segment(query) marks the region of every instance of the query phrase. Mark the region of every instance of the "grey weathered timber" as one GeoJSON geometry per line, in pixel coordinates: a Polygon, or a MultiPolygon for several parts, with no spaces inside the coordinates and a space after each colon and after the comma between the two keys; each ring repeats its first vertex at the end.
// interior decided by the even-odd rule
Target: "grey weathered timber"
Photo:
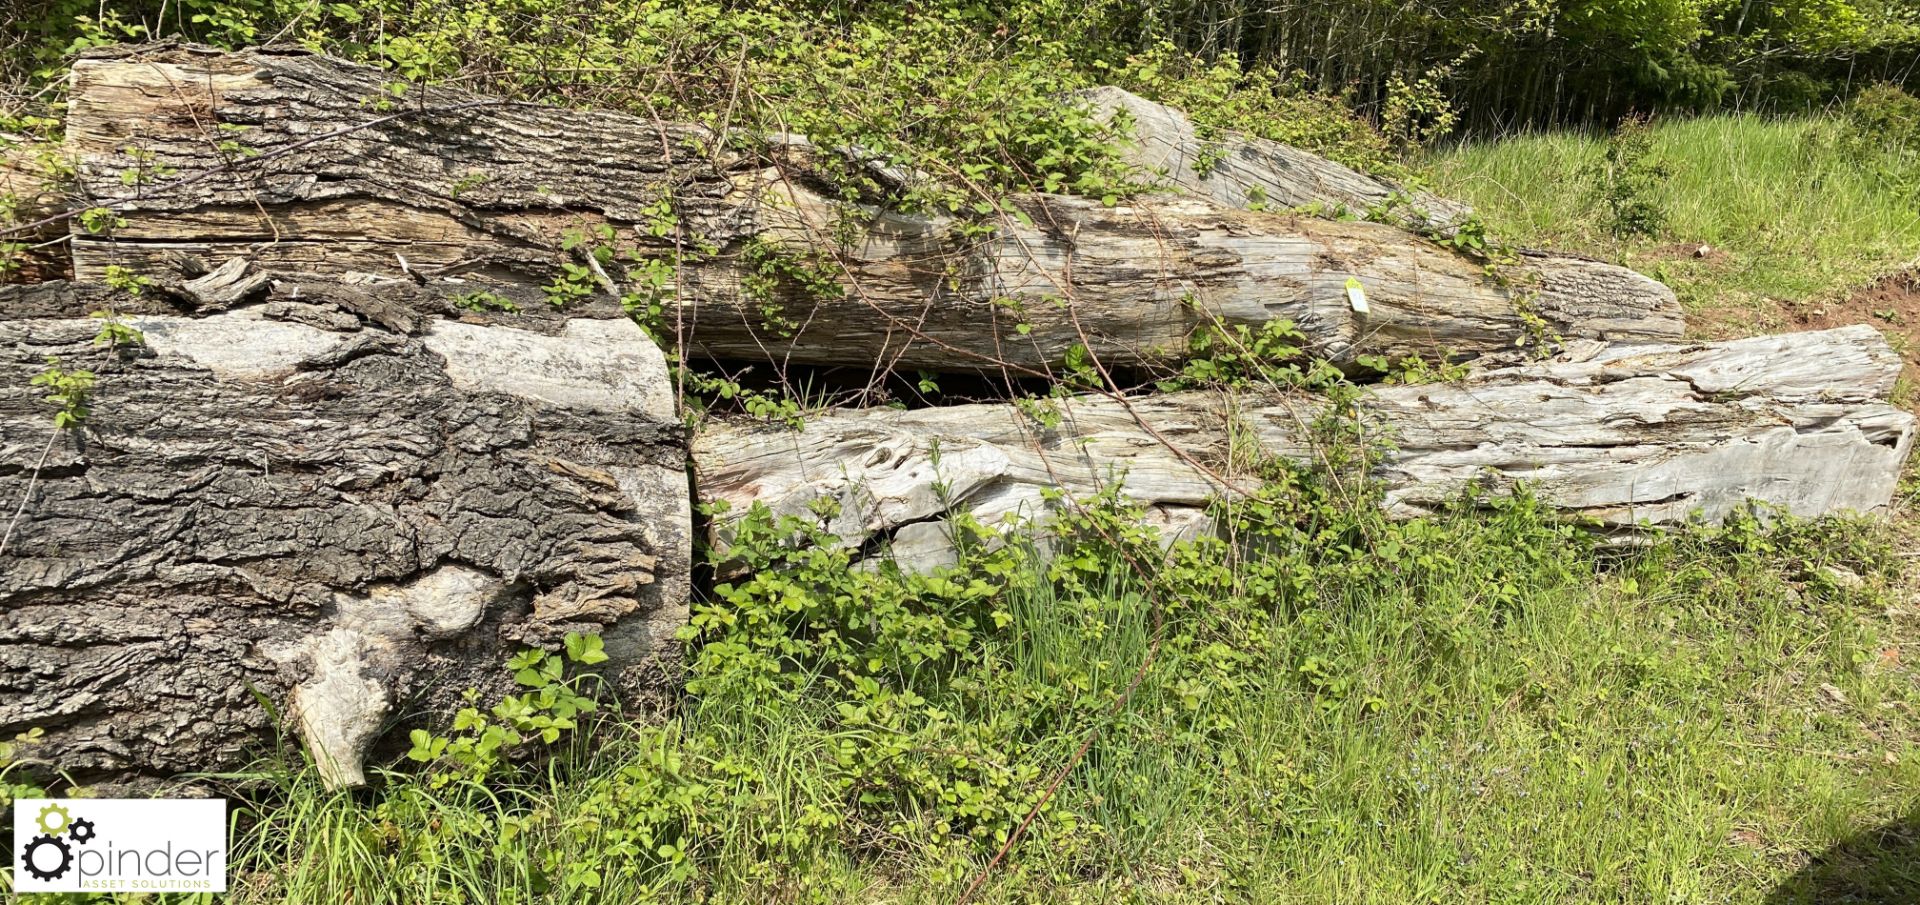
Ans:
{"type": "Polygon", "coordinates": [[[1230,131],[1204,138],[1185,113],[1110,85],[1078,92],[1100,121],[1112,124],[1118,117],[1130,124],[1129,162],[1161,177],[1181,191],[1234,208],[1263,207],[1271,209],[1318,207],[1364,217],[1378,211],[1384,220],[1424,229],[1444,230],[1471,215],[1469,206],[1406,187],[1280,143],[1230,131]]]}
{"type": "Polygon", "coordinates": [[[586,266],[582,245],[567,249],[563,237],[612,225],[623,259],[585,280],[598,295],[631,290],[622,264],[699,248],[676,271],[667,316],[694,355],[796,362],[977,370],[1053,368],[1078,344],[1115,366],[1180,358],[1194,329],[1215,320],[1256,326],[1283,319],[1297,324],[1317,350],[1339,358],[1368,353],[1476,356],[1540,334],[1634,340],[1675,339],[1682,333],[1678,304],[1667,287],[1624,268],[1568,257],[1530,256],[1508,282],[1490,277],[1480,263],[1391,225],[1247,211],[1198,197],[1144,197],[1110,208],[1081,198],[1039,194],[1016,196],[982,224],[841,202],[813,168],[791,163],[797,139],[758,140],[613,113],[517,104],[443,88],[414,89],[398,100],[384,90],[384,73],[320,56],[263,50],[226,54],[193,47],[155,46],[97,51],[75,63],[67,139],[87,202],[122,206],[130,223],[109,237],[74,236],[75,272],[96,279],[110,263],[154,274],[246,255],[264,269],[405,277],[447,295],[487,288],[533,305],[566,262],[586,266]],[[764,267],[768,248],[827,275],[838,290],[805,290],[789,271],[760,293],[743,288],[743,276],[764,267]],[[1360,314],[1346,288],[1356,278],[1369,302],[1360,314]]]}
{"type": "MultiPolygon", "coordinates": [[[[1612,532],[1700,517],[1715,522],[1751,499],[1803,516],[1878,509],[1889,502],[1913,439],[1914,417],[1885,402],[1900,371],[1900,357],[1868,326],[1696,345],[1579,345],[1557,360],[1477,372],[1460,382],[1374,387],[1359,406],[1368,437],[1393,441],[1377,471],[1390,513],[1409,517],[1448,503],[1476,482],[1501,493],[1523,483],[1544,501],[1612,532]]],[[[916,410],[836,411],[811,418],[800,431],[741,423],[708,428],[695,440],[694,452],[701,498],[729,504],[714,530],[723,545],[730,524],[759,502],[778,514],[807,515],[818,498],[838,504],[828,529],[854,546],[892,540],[895,557],[919,569],[949,558],[942,518],[961,507],[987,523],[1048,516],[1050,487],[1083,496],[1111,484],[1147,507],[1149,517],[1176,531],[1206,530],[1200,506],[1250,485],[1250,450],[1313,465],[1317,455],[1309,427],[1323,411],[1314,397],[1265,391],[1236,394],[1190,392],[1125,400],[1085,395],[1059,404],[1059,424],[1046,427],[1014,406],[985,404],[916,410]]]]}
{"type": "Polygon", "coordinates": [[[602,632],[628,685],[646,682],[687,610],[691,529],[684,442],[660,350],[631,323],[531,312],[523,318],[444,316],[411,284],[344,286],[324,281],[253,282],[244,268],[220,268],[196,290],[154,287],[137,299],[62,283],[0,288],[0,501],[22,515],[0,558],[0,736],[41,728],[46,738],[26,751],[86,781],[235,768],[273,739],[276,728],[256,692],[282,713],[334,784],[360,782],[363,754],[389,726],[452,714],[465,688],[510,689],[503,662],[523,645],[556,645],[566,631],[602,632]],[[97,374],[89,415],[79,428],[56,432],[44,391],[28,384],[50,357],[97,374]],[[112,350],[94,343],[102,322],[85,316],[113,301],[145,344],[112,350]]]}

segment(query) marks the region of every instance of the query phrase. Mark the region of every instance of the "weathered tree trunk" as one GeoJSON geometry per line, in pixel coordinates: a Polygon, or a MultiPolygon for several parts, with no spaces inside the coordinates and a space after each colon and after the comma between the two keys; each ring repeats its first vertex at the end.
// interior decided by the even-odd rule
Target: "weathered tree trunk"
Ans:
{"type": "MultiPolygon", "coordinates": [[[[1750,499],[1802,516],[1880,508],[1890,500],[1913,437],[1914,417],[1887,404],[1901,361],[1874,329],[1859,327],[1698,345],[1581,345],[1559,360],[1475,373],[1460,382],[1374,387],[1359,406],[1366,435],[1393,442],[1375,473],[1392,514],[1413,516],[1455,499],[1474,481],[1503,491],[1523,482],[1544,501],[1614,532],[1699,517],[1717,521],[1750,499]]],[[[832,500],[840,513],[827,526],[851,545],[892,540],[896,557],[913,568],[937,564],[950,556],[941,519],[962,507],[990,525],[1012,516],[1045,518],[1049,488],[1086,496],[1110,484],[1147,506],[1150,517],[1174,531],[1205,530],[1200,509],[1208,500],[1250,485],[1248,451],[1314,464],[1318,458],[1309,427],[1323,412],[1316,397],[1271,391],[1237,394],[1190,392],[1126,400],[1082,396],[1059,404],[1057,425],[1047,427],[1012,405],[973,405],[915,410],[839,411],[813,417],[798,432],[744,423],[709,428],[694,440],[701,498],[729,504],[715,531],[723,545],[730,525],[758,502],[781,514],[807,515],[816,499],[832,500]]]]}
{"type": "Polygon", "coordinates": [[[661,353],[630,321],[528,317],[443,319],[413,286],[261,285],[232,267],[190,289],[153,287],[135,299],[59,282],[0,290],[0,519],[21,514],[0,554],[0,736],[43,728],[46,739],[31,750],[84,780],[231,768],[273,736],[270,715],[251,696],[257,690],[289,715],[330,781],[359,782],[363,752],[389,724],[419,713],[452,714],[465,687],[508,688],[502,664],[521,644],[555,644],[567,630],[603,632],[627,682],[640,683],[686,614],[691,527],[682,438],[661,353]],[[43,388],[28,385],[53,357],[96,374],[88,415],[79,427],[58,431],[43,388]],[[112,300],[145,343],[113,350],[94,342],[103,322],[86,315],[112,300]]]}
{"type": "Polygon", "coordinates": [[[63,279],[71,276],[71,262],[67,247],[67,224],[47,219],[66,203],[65,195],[57,189],[55,174],[61,166],[62,148],[0,132],[0,283],[24,283],[63,279]],[[19,224],[38,224],[21,230],[19,224]]]}
{"type": "Polygon", "coordinates": [[[1119,116],[1130,122],[1133,143],[1126,149],[1130,162],[1151,173],[1163,174],[1166,181],[1184,192],[1236,209],[1259,207],[1275,210],[1316,206],[1361,217],[1378,212],[1382,221],[1423,229],[1446,230],[1472,214],[1468,206],[1359,172],[1325,158],[1275,142],[1233,132],[1204,139],[1184,112],[1151,101],[1120,88],[1108,86],[1077,93],[1102,122],[1112,123],[1119,116]]]}
{"type": "MultiPolygon", "coordinates": [[[[1509,281],[1492,278],[1480,263],[1389,225],[1245,211],[1196,197],[1147,197],[1111,208],[1069,196],[1019,195],[984,225],[830,201],[838,193],[790,161],[795,139],[759,146],[740,137],[611,113],[514,104],[441,88],[386,92],[381,72],[309,54],[154,47],[102,51],[75,64],[68,138],[89,203],[114,201],[130,222],[109,236],[74,236],[75,271],[95,280],[110,263],[161,274],[191,255],[213,262],[243,254],[269,270],[409,276],[446,295],[487,288],[532,305],[567,261],[586,267],[587,255],[562,237],[613,225],[629,258],[669,258],[695,248],[674,279],[666,322],[679,326],[692,353],[798,362],[982,370],[1055,367],[1078,344],[1115,366],[1179,358],[1194,328],[1215,320],[1254,325],[1289,319],[1326,355],[1484,353],[1542,334],[1620,339],[1677,339],[1679,307],[1667,287],[1623,268],[1569,257],[1530,256],[1509,281]],[[1347,289],[1351,277],[1363,288],[1364,312],[1347,289]]],[[[618,262],[579,282],[597,292],[629,288],[618,262]]]]}

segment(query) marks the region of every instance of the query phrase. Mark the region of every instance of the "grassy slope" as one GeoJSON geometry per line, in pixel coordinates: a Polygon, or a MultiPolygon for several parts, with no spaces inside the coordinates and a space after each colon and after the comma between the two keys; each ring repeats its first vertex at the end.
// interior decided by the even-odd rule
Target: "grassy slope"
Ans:
{"type": "MultiPolygon", "coordinates": [[[[1670,218],[1663,236],[1622,239],[1608,233],[1596,206],[1589,173],[1604,155],[1604,138],[1574,133],[1532,134],[1466,144],[1435,156],[1426,169],[1440,193],[1472,202],[1496,233],[1522,243],[1576,251],[1625,263],[1673,284],[1686,307],[1693,332],[1717,338],[1859,319],[1887,331],[1895,346],[1912,355],[1905,319],[1841,301],[1852,290],[1889,272],[1920,264],[1920,194],[1834,147],[1829,120],[1720,115],[1655,125],[1655,157],[1673,171],[1657,199],[1670,218]],[[1715,250],[1698,258],[1691,252],[1704,243],[1715,250]]],[[[1755,783],[1740,807],[1753,809],[1729,840],[1756,849],[1746,860],[1708,852],[1745,880],[1695,891],[1688,899],[1745,901],[1768,866],[1813,849],[1816,838],[1872,828],[1877,820],[1909,813],[1899,824],[1907,833],[1920,832],[1920,789],[1909,774],[1858,800],[1860,776],[1874,772],[1858,752],[1822,750],[1820,745],[1749,748],[1750,743],[1723,736],[1717,743],[1731,746],[1722,764],[1772,777],[1755,783]],[[1850,766],[1826,769],[1781,754],[1791,750],[1850,766]],[[1771,835],[1764,825],[1776,821],[1799,828],[1797,841],[1771,835]]],[[[1824,722],[1771,711],[1764,702],[1807,677],[1795,668],[1757,670],[1750,695],[1728,688],[1741,722],[1758,731],[1824,722]]],[[[1915,614],[1910,603],[1887,608],[1879,629],[1892,632],[1878,653],[1862,647],[1848,655],[1878,666],[1891,665],[1913,643],[1915,614]]],[[[1858,714],[1855,735],[1910,749],[1917,743],[1912,728],[1888,735],[1875,714],[1858,714]]],[[[1888,686],[1878,709],[1910,715],[1920,696],[1910,678],[1888,686]]],[[[1915,580],[1910,574],[1887,588],[1895,600],[1915,600],[1915,580]]],[[[1665,808],[1682,806],[1686,794],[1678,786],[1649,798],[1665,808]]],[[[1621,620],[1619,632],[1665,634],[1671,627],[1621,620]]],[[[1773,640],[1783,647],[1819,642],[1816,636],[1786,632],[1773,640]]],[[[1920,896],[1920,882],[1909,880],[1892,902],[1920,896]]],[[[1902,512],[1894,532],[1912,534],[1913,516],[1902,512]]],[[[1714,647],[1738,646],[1745,631],[1733,630],[1714,647]]],[[[1920,850],[1910,842],[1900,853],[1911,864],[1920,850]]],[[[1889,749],[1879,760],[1889,766],[1898,755],[1889,749]]],[[[1841,729],[1842,720],[1825,720],[1829,730],[1841,729]]],[[[1596,838],[1612,839],[1612,828],[1602,828],[1596,838]]],[[[1673,651],[1685,650],[1686,642],[1675,637],[1673,651]]]]}
{"type": "Polygon", "coordinates": [[[1567,133],[1536,134],[1472,143],[1437,156],[1430,164],[1431,177],[1441,194],[1472,202],[1497,233],[1523,243],[1574,250],[1621,261],[1674,284],[1699,330],[1713,335],[1751,333],[1783,326],[1783,305],[1822,300],[1920,257],[1920,197],[1875,174],[1870,167],[1833,149],[1820,119],[1764,120],[1748,116],[1716,116],[1656,124],[1654,154],[1674,172],[1658,198],[1672,218],[1665,237],[1619,241],[1602,228],[1582,172],[1601,158],[1605,143],[1597,137],[1567,133]],[[1697,260],[1689,252],[1705,243],[1725,253],[1697,260]]]}
{"type": "MultiPolygon", "coordinates": [[[[1162,590],[1186,608],[1129,711],[1095,747],[1036,836],[987,890],[983,901],[1372,902],[1773,902],[1767,895],[1817,853],[1862,830],[1920,811],[1919,610],[1886,594],[1896,563],[1870,532],[1839,524],[1768,534],[1741,527],[1711,542],[1685,540],[1608,564],[1527,507],[1391,526],[1365,520],[1347,527],[1376,541],[1345,552],[1316,542],[1239,571],[1229,595],[1162,590]],[[1829,564],[1865,575],[1864,587],[1830,579],[1829,564]],[[1272,575],[1306,579],[1290,591],[1262,587],[1272,575]]],[[[677,738],[663,747],[617,726],[578,750],[571,766],[495,787],[530,823],[525,835],[499,850],[453,829],[486,813],[472,793],[401,778],[371,806],[300,787],[276,811],[275,848],[253,852],[251,901],[416,902],[465,886],[475,899],[526,900],[558,865],[593,865],[604,873],[599,890],[551,891],[556,901],[638,901],[646,884],[619,869],[665,870],[653,857],[612,854],[640,810],[700,788],[677,838],[699,867],[661,892],[664,900],[949,902],[992,845],[927,842],[924,829],[963,810],[949,803],[857,805],[846,757],[887,734],[847,716],[847,696],[823,673],[798,697],[713,687],[684,713],[677,738]],[[799,830],[810,811],[838,822],[799,830]]],[[[1063,686],[1080,666],[1093,699],[1119,688],[1146,654],[1147,603],[1123,561],[1093,552],[1097,602],[1061,599],[1043,586],[1001,596],[1010,626],[980,636],[981,664],[923,688],[929,708],[957,719],[949,730],[916,716],[892,780],[949,764],[954,749],[1035,769],[1019,786],[1034,788],[1100,718],[1038,719],[1062,704],[1033,705],[1033,689],[1063,686]]],[[[1906,873],[1894,888],[1920,891],[1920,866],[1881,859],[1871,870],[1906,873]]]]}

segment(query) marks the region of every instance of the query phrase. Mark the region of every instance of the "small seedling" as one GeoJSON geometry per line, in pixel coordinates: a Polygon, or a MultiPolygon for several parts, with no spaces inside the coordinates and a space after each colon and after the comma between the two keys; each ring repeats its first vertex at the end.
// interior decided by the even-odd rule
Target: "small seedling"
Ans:
{"type": "Polygon", "coordinates": [[[94,345],[118,349],[126,347],[145,345],[145,336],[141,331],[125,323],[114,309],[104,309],[92,312],[89,316],[102,322],[100,328],[93,341],[94,345]]]}
{"type": "Polygon", "coordinates": [[[66,429],[80,426],[90,414],[90,401],[96,378],[93,372],[82,369],[65,369],[58,357],[48,356],[46,369],[31,379],[31,385],[49,390],[45,400],[56,407],[54,422],[57,429],[66,429]]]}

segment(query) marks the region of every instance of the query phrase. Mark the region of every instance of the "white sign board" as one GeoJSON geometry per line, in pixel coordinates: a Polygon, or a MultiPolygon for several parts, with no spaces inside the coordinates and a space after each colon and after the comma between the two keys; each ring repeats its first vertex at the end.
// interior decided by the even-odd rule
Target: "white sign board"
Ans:
{"type": "Polygon", "coordinates": [[[14,892],[223,892],[227,890],[227,806],[224,799],[18,799],[13,802],[14,892]]]}

